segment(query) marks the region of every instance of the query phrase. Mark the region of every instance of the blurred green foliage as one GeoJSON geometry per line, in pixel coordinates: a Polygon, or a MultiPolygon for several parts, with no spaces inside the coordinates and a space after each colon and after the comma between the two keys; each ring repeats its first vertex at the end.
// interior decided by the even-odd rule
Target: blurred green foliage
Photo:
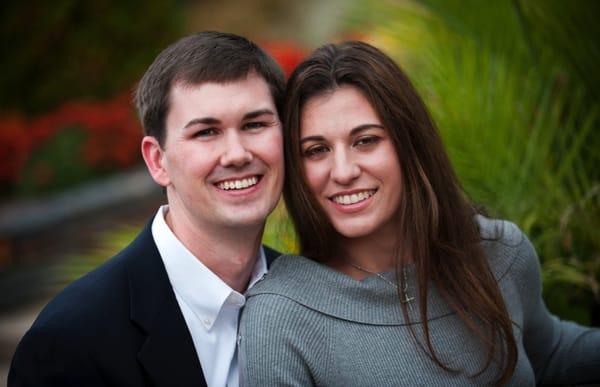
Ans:
{"type": "Polygon", "coordinates": [[[86,132],[76,127],[68,127],[46,141],[30,158],[22,171],[20,180],[15,185],[15,194],[22,197],[30,196],[34,193],[39,194],[60,190],[88,180],[93,176],[97,176],[89,165],[80,161],[81,157],[78,156],[86,139],[86,132]]]}
{"type": "Polygon", "coordinates": [[[263,237],[263,243],[277,250],[282,253],[299,253],[299,246],[292,223],[288,216],[285,206],[284,201],[280,199],[280,202],[275,210],[270,215],[267,220],[263,237]]]}
{"type": "Polygon", "coordinates": [[[546,302],[551,310],[564,318],[600,325],[600,215],[599,149],[600,139],[600,114],[597,65],[600,61],[600,36],[593,16],[600,14],[600,3],[593,1],[550,1],[503,0],[484,2],[473,0],[384,1],[375,3],[359,0],[352,12],[349,26],[370,31],[367,38],[396,58],[409,75],[424,98],[437,123],[455,167],[467,192],[475,202],[486,205],[492,215],[509,219],[517,223],[532,240],[542,260],[546,302]]]}
{"type": "Polygon", "coordinates": [[[67,285],[97,267],[116,254],[134,240],[137,235],[141,230],[143,226],[142,224],[118,224],[112,229],[97,236],[96,247],[80,254],[75,254],[66,258],[63,262],[55,266],[52,275],[52,285],[59,289],[67,285]]]}
{"type": "Polygon", "coordinates": [[[102,99],[131,88],[158,52],[183,32],[182,0],[143,1],[139,0],[115,1],[102,0],[90,1],[62,0],[52,1],[34,0],[23,2],[5,2],[0,18],[0,34],[4,53],[0,73],[0,110],[16,110],[28,113],[36,113],[49,110],[68,100],[81,99],[102,99]]]}

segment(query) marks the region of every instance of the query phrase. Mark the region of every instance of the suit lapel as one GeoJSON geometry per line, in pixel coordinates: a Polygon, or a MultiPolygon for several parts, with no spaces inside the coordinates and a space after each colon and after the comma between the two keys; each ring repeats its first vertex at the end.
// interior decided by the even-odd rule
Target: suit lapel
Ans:
{"type": "Polygon", "coordinates": [[[171,286],[161,258],[152,237],[149,223],[130,247],[137,249],[127,268],[128,272],[130,293],[131,320],[147,334],[146,339],[138,354],[138,360],[156,386],[207,386],[195,349],[193,342],[171,286]]]}
{"type": "Polygon", "coordinates": [[[148,334],[147,339],[138,354],[138,358],[154,382],[158,386],[206,386],[205,379],[189,332],[177,304],[166,301],[157,313],[155,322],[148,334]]]}

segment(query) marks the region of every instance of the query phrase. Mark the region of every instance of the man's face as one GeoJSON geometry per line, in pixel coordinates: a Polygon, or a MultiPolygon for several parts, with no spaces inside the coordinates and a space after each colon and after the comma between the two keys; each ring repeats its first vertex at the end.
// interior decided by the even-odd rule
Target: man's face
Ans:
{"type": "Polygon", "coordinates": [[[161,171],[153,176],[158,183],[166,187],[171,216],[184,217],[186,223],[191,222],[196,226],[217,229],[262,226],[266,218],[276,205],[280,196],[284,174],[281,125],[273,99],[266,81],[258,75],[250,74],[246,79],[227,83],[208,82],[197,85],[175,85],[170,92],[170,108],[166,120],[166,137],[164,146],[156,151],[161,171]]]}

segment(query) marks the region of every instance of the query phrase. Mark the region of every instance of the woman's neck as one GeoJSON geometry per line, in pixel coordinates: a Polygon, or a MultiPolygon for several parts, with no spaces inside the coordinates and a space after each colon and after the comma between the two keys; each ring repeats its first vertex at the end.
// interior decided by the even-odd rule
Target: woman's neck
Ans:
{"type": "Polygon", "coordinates": [[[369,235],[369,236],[358,238],[340,238],[339,243],[341,256],[337,257],[329,262],[329,266],[348,275],[359,280],[369,276],[369,273],[378,273],[392,270],[395,266],[399,246],[398,246],[396,237],[384,235],[369,235]]]}

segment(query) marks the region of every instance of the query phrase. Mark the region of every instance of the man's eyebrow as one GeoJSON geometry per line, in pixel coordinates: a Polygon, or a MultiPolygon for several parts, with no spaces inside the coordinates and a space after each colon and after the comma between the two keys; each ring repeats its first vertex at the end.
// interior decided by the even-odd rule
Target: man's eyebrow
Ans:
{"type": "Polygon", "coordinates": [[[212,117],[201,117],[203,118],[199,118],[193,119],[187,123],[184,127],[184,129],[186,129],[194,125],[200,124],[211,125],[215,125],[220,124],[220,120],[217,119],[212,117]]]}
{"type": "MultiPolygon", "coordinates": [[[[373,128],[384,129],[384,127],[380,124],[364,124],[358,126],[354,128],[350,131],[350,136],[354,136],[359,133],[366,130],[373,128]]],[[[313,136],[308,136],[301,139],[300,140],[300,145],[301,145],[306,142],[313,141],[323,141],[324,137],[319,135],[315,135],[313,136]]]]}
{"type": "Polygon", "coordinates": [[[246,120],[255,118],[264,115],[270,115],[275,116],[275,114],[272,110],[268,109],[259,109],[261,110],[252,111],[244,115],[243,120],[246,120]]]}

